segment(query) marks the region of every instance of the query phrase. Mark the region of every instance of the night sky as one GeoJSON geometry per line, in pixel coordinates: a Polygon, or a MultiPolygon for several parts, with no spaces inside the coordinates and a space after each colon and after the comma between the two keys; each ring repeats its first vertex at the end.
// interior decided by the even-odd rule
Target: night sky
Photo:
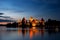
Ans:
{"type": "Polygon", "coordinates": [[[60,20],[60,0],[0,0],[0,13],[4,13],[3,16],[9,16],[16,19],[17,18],[18,19],[23,17],[30,18],[28,17],[32,16],[39,19],[42,18],[44,18],[46,20],[50,18],[56,20],[60,20]]]}

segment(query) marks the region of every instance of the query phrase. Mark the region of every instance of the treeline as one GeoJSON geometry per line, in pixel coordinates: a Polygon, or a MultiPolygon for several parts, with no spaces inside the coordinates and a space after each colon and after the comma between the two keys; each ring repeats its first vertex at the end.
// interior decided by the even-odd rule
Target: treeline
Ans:
{"type": "Polygon", "coordinates": [[[60,29],[60,21],[59,21],[48,19],[49,20],[45,22],[45,28],[49,29],[53,29],[58,28],[60,29]]]}
{"type": "Polygon", "coordinates": [[[32,28],[33,26],[39,28],[44,29],[42,28],[49,29],[56,29],[56,28],[60,29],[60,21],[59,21],[48,19],[46,22],[43,18],[39,21],[35,19],[31,20],[33,21],[29,20],[29,23],[24,17],[21,21],[21,22],[8,23],[7,25],[0,25],[1,26],[5,26],[9,28],[18,28],[16,27],[28,28],[26,27],[32,28]],[[36,22],[37,21],[39,22],[36,22]]]}
{"type": "Polygon", "coordinates": [[[9,23],[5,26],[8,28],[14,28],[18,27],[18,23],[14,22],[15,23],[10,24],[12,23],[9,23]]]}

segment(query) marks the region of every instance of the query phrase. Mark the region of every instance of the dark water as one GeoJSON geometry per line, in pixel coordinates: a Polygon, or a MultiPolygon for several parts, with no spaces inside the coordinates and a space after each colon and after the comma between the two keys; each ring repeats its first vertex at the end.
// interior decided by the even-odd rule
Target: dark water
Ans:
{"type": "Polygon", "coordinates": [[[0,31],[0,40],[60,40],[60,32],[56,31],[52,31],[44,30],[32,29],[27,30],[29,29],[23,29],[25,30],[20,29],[12,28],[14,29],[5,28],[1,30],[0,31]]]}

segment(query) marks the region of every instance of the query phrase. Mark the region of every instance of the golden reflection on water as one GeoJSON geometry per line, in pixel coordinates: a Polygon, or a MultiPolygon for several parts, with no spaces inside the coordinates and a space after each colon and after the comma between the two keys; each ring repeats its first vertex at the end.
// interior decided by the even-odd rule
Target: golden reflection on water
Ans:
{"type": "Polygon", "coordinates": [[[20,35],[21,31],[22,30],[18,29],[18,35],[20,35]]]}
{"type": "MultiPolygon", "coordinates": [[[[9,36],[13,37],[17,36],[15,37],[21,38],[22,36],[22,40],[24,38],[25,40],[26,38],[30,40],[37,38],[36,39],[40,38],[41,36],[42,40],[44,36],[45,38],[48,34],[49,37],[46,38],[49,38],[51,33],[55,33],[59,31],[58,30],[57,27],[55,31],[55,29],[53,30],[47,30],[43,29],[39,30],[39,29],[32,27],[34,28],[26,29],[19,29],[18,27],[16,31],[16,29],[12,30],[11,29],[7,30],[0,30],[0,35],[4,35],[5,37],[8,36],[9,38],[9,36]],[[7,36],[7,34],[8,34],[8,35],[7,36]]],[[[53,37],[53,36],[52,35],[52,37],[53,37]]],[[[40,40],[41,39],[39,39],[39,40],[40,40]]]]}
{"type": "Polygon", "coordinates": [[[28,32],[29,34],[29,38],[32,39],[34,37],[32,36],[43,35],[44,34],[44,30],[32,29],[32,28],[28,30],[22,30],[18,29],[18,34],[19,36],[21,32],[23,36],[26,36],[28,32]]]}
{"type": "Polygon", "coordinates": [[[31,39],[33,36],[33,35],[37,35],[39,31],[40,30],[35,29],[31,29],[30,31],[29,29],[29,35],[31,39]]]}

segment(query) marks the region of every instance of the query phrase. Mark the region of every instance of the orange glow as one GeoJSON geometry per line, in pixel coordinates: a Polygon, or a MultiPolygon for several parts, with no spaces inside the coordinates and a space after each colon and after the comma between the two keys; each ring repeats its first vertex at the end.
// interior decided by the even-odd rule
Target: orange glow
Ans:
{"type": "Polygon", "coordinates": [[[37,25],[34,23],[32,23],[33,28],[35,26],[37,25]]]}
{"type": "Polygon", "coordinates": [[[30,30],[30,38],[32,38],[33,34],[32,30],[31,32],[30,30]]]}
{"type": "Polygon", "coordinates": [[[12,22],[0,22],[0,24],[1,24],[5,25],[9,23],[14,23],[12,22]]]}
{"type": "Polygon", "coordinates": [[[29,21],[30,20],[31,23],[33,21],[33,17],[30,17],[29,21]]]}
{"type": "Polygon", "coordinates": [[[36,27],[32,27],[32,29],[36,29],[36,27]]]}
{"type": "Polygon", "coordinates": [[[37,23],[38,23],[37,19],[36,22],[37,23]]]}
{"type": "Polygon", "coordinates": [[[29,33],[30,36],[30,40],[33,36],[34,35],[38,35],[39,30],[35,29],[32,30],[32,29],[29,31],[30,35],[29,33]]]}
{"type": "Polygon", "coordinates": [[[20,35],[21,31],[21,30],[18,29],[18,35],[20,35]]]}
{"type": "Polygon", "coordinates": [[[32,22],[32,26],[36,26],[36,21],[34,19],[32,22]]]}
{"type": "Polygon", "coordinates": [[[21,22],[21,19],[18,19],[17,22],[21,22]]]}

